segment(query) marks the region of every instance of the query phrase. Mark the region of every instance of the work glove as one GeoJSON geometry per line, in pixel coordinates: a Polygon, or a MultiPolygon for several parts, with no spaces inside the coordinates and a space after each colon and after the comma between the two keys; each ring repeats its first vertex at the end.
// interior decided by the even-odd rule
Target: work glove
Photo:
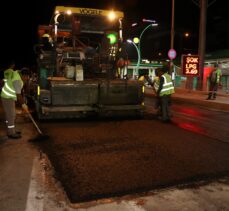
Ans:
{"type": "Polygon", "coordinates": [[[22,108],[26,111],[28,111],[28,107],[24,102],[22,105],[22,108]]]}

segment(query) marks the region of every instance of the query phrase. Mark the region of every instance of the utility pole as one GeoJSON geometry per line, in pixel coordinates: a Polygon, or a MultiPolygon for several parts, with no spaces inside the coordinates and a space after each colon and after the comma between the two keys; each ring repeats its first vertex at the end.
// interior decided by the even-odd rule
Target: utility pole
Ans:
{"type": "Polygon", "coordinates": [[[171,36],[170,49],[173,49],[174,47],[174,33],[175,35],[174,28],[174,21],[175,7],[175,0],[172,0],[172,10],[171,25],[171,36]]]}
{"type": "Polygon", "coordinates": [[[193,3],[200,7],[200,13],[199,32],[199,44],[198,53],[200,57],[200,73],[198,82],[197,87],[198,90],[203,90],[203,85],[204,67],[205,54],[206,46],[206,32],[207,14],[207,8],[209,7],[217,1],[215,0],[192,0],[193,3]]]}
{"type": "Polygon", "coordinates": [[[199,45],[198,52],[200,59],[200,71],[199,78],[197,86],[198,91],[199,90],[203,90],[203,84],[204,66],[205,55],[206,41],[206,24],[207,8],[208,0],[200,0],[200,16],[199,33],[199,45]]]}

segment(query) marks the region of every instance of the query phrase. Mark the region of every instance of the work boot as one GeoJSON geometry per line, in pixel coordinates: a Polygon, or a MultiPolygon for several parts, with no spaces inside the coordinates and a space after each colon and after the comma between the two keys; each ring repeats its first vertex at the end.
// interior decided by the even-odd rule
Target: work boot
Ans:
{"type": "Polygon", "coordinates": [[[212,94],[213,93],[209,93],[207,98],[205,99],[207,100],[211,100],[212,94]]]}
{"type": "Polygon", "coordinates": [[[21,135],[17,133],[13,134],[8,135],[9,138],[14,139],[20,139],[21,137],[21,135]]]}
{"type": "Polygon", "coordinates": [[[161,121],[164,123],[171,123],[172,122],[171,119],[166,119],[161,121]]]}

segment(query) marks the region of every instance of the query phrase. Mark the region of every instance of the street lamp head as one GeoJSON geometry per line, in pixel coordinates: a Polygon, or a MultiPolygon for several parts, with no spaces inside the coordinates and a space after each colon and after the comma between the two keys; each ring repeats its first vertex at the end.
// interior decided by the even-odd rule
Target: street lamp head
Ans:
{"type": "Polygon", "coordinates": [[[150,25],[153,27],[158,26],[158,23],[154,23],[150,25]]]}
{"type": "Polygon", "coordinates": [[[138,37],[134,37],[133,42],[136,44],[138,44],[140,40],[139,39],[138,37]]]}
{"type": "Polygon", "coordinates": [[[190,34],[187,32],[183,35],[187,38],[187,36],[188,38],[190,34]]]}
{"type": "Polygon", "coordinates": [[[138,23],[132,23],[131,26],[134,27],[138,25],[138,23]]]}
{"type": "Polygon", "coordinates": [[[143,18],[142,21],[142,22],[155,23],[157,22],[154,20],[147,19],[143,18]]]}
{"type": "Polygon", "coordinates": [[[132,40],[128,39],[127,40],[128,43],[133,43],[132,40]]]}

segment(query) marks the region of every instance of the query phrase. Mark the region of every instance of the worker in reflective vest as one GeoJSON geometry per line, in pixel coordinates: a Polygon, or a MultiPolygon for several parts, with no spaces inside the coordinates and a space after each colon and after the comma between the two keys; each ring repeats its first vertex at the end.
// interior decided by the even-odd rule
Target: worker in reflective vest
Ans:
{"type": "Polygon", "coordinates": [[[216,64],[214,69],[213,70],[210,75],[210,87],[207,100],[211,100],[211,99],[215,100],[217,95],[218,88],[221,83],[222,73],[221,69],[220,69],[218,64],[216,64]]]}
{"type": "Polygon", "coordinates": [[[171,77],[167,72],[168,72],[167,66],[162,68],[158,69],[159,73],[160,80],[159,87],[157,92],[157,96],[159,96],[160,100],[161,111],[162,119],[163,122],[168,122],[172,121],[170,119],[171,115],[170,111],[171,99],[171,95],[175,92],[171,77]]]}
{"type": "Polygon", "coordinates": [[[15,101],[18,101],[21,105],[23,109],[28,109],[27,105],[24,102],[24,100],[21,94],[21,91],[23,87],[23,82],[18,72],[19,71],[14,71],[15,64],[11,63],[8,69],[4,71],[4,85],[1,92],[1,98],[4,111],[7,128],[7,134],[9,138],[17,139],[22,137],[21,136],[20,132],[16,132],[15,127],[15,118],[16,116],[15,101]]]}

